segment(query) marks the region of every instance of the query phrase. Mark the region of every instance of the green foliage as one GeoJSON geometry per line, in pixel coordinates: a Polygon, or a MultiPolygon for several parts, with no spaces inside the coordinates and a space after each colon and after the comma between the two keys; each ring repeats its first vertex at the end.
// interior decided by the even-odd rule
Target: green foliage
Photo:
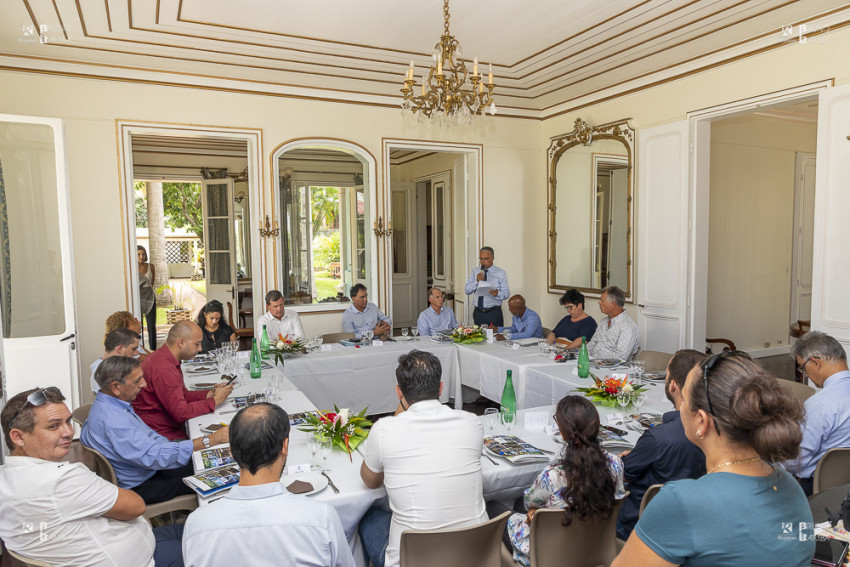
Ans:
{"type": "Polygon", "coordinates": [[[340,262],[340,231],[337,230],[325,235],[320,236],[314,239],[313,244],[313,261],[315,266],[324,267],[328,267],[331,262],[340,262]]]}
{"type": "Polygon", "coordinates": [[[198,235],[199,239],[203,242],[203,215],[201,197],[201,185],[196,183],[163,183],[163,206],[167,226],[174,228],[186,228],[198,235]]]}
{"type": "Polygon", "coordinates": [[[323,228],[335,229],[339,228],[338,222],[339,212],[339,188],[333,187],[310,187],[311,194],[310,195],[311,199],[313,239],[317,236],[319,231],[323,228]]]}

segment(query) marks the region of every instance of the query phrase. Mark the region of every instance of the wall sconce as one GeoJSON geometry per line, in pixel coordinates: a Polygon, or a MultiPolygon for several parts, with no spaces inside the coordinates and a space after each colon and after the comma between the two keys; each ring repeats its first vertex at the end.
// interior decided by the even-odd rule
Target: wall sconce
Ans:
{"type": "Polygon", "coordinates": [[[239,204],[246,198],[246,194],[243,192],[239,192],[235,197],[234,199],[235,203],[239,204]]]}
{"type": "Polygon", "coordinates": [[[391,227],[391,221],[388,221],[386,230],[384,229],[383,220],[380,215],[374,226],[373,231],[376,237],[391,236],[393,231],[391,227]]]}
{"type": "Polygon", "coordinates": [[[274,220],[274,225],[273,229],[268,215],[265,215],[264,228],[260,226],[259,230],[261,238],[274,237],[278,237],[280,232],[278,222],[274,220]]]}

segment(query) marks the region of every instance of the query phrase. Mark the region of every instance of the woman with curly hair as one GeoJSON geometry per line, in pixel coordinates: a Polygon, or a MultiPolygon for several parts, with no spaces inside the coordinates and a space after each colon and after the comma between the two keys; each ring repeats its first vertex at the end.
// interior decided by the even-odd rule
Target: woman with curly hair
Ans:
{"type": "Polygon", "coordinates": [[[564,525],[569,525],[574,518],[601,517],[610,517],[614,510],[616,500],[622,499],[625,495],[623,484],[623,464],[619,457],[608,453],[602,449],[597,440],[600,426],[599,414],[591,402],[580,396],[567,396],[559,401],[554,418],[563,439],[564,447],[561,457],[558,461],[545,467],[533,484],[524,493],[524,499],[528,514],[514,514],[509,519],[507,527],[515,561],[526,567],[529,563],[530,524],[535,511],[540,508],[564,508],[564,525]]]}
{"type": "Polygon", "coordinates": [[[198,314],[196,322],[201,328],[203,333],[202,348],[202,353],[206,353],[219,348],[226,342],[234,342],[237,340],[234,329],[223,321],[223,306],[221,302],[217,300],[211,300],[201,308],[198,314]]]}
{"type": "MultiPolygon", "coordinates": [[[[110,332],[118,328],[127,328],[141,335],[142,329],[142,324],[133,314],[127,311],[117,311],[106,318],[105,326],[104,343],[110,332]]],[[[146,355],[151,353],[141,345],[138,348],[140,356],[137,358],[142,361],[146,355]]]]}

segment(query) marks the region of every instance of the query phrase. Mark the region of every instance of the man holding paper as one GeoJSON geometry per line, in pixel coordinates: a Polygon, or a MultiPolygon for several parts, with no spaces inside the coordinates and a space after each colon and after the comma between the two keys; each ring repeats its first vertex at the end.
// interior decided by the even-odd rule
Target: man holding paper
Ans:
{"type": "Polygon", "coordinates": [[[480,248],[479,255],[480,266],[474,268],[465,286],[465,294],[470,295],[474,294],[472,301],[475,306],[473,313],[473,320],[476,325],[493,325],[499,327],[504,325],[502,310],[502,302],[510,296],[506,272],[501,268],[494,266],[494,249],[488,246],[480,248]]]}

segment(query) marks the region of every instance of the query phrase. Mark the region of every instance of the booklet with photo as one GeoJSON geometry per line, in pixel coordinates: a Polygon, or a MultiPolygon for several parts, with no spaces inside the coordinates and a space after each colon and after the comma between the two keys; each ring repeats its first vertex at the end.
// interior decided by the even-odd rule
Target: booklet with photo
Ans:
{"type": "Polygon", "coordinates": [[[259,403],[267,401],[265,395],[260,393],[256,393],[245,396],[241,396],[233,398],[233,403],[235,408],[239,409],[259,403]]]}
{"type": "Polygon", "coordinates": [[[199,471],[228,465],[236,463],[231,454],[230,445],[226,444],[193,452],[193,462],[195,470],[199,471]]]}
{"type": "Polygon", "coordinates": [[[623,444],[630,444],[626,438],[627,432],[624,430],[610,426],[604,425],[600,427],[597,439],[600,444],[612,443],[623,444]]]}
{"type": "Polygon", "coordinates": [[[550,457],[541,450],[515,436],[504,435],[489,436],[484,438],[484,447],[491,453],[512,462],[520,463],[527,462],[544,461],[548,462],[550,457]]]}
{"type": "Polygon", "coordinates": [[[290,425],[295,426],[302,425],[307,423],[306,417],[311,414],[317,417],[321,416],[320,412],[316,410],[311,411],[297,413],[289,414],[290,425]]]}
{"type": "Polygon", "coordinates": [[[226,466],[205,470],[191,476],[183,478],[184,483],[202,496],[208,496],[227,489],[231,487],[239,482],[240,474],[239,466],[234,463],[226,466]]]}

